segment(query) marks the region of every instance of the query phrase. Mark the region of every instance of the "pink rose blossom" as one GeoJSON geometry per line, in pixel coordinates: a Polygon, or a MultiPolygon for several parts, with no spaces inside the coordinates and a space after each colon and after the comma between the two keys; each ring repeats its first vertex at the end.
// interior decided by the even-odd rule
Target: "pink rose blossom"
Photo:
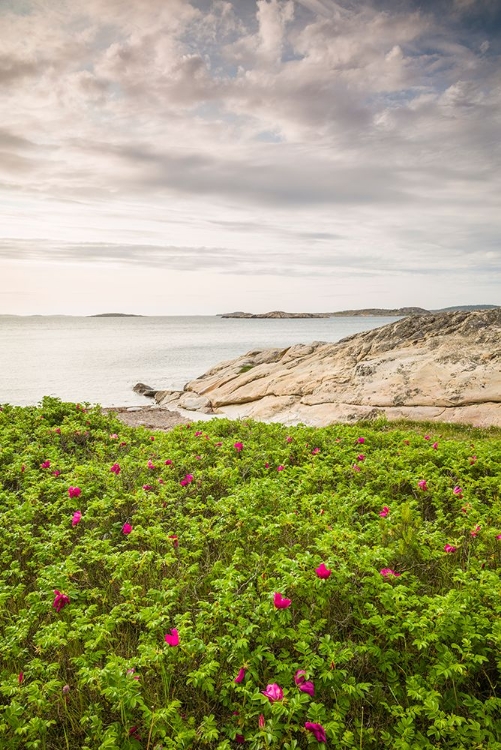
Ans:
{"type": "Polygon", "coordinates": [[[286,438],[286,442],[290,444],[291,443],[293,442],[293,438],[291,436],[287,436],[286,438]]]}
{"type": "Polygon", "coordinates": [[[470,459],[469,461],[470,465],[474,465],[477,461],[478,459],[476,455],[473,455],[470,459]]]}
{"type": "Polygon", "coordinates": [[[131,533],[133,529],[132,525],[128,524],[130,523],[125,523],[122,528],[122,533],[125,535],[127,535],[131,533]]]}
{"type": "Polygon", "coordinates": [[[72,519],[72,526],[74,527],[80,522],[82,515],[82,514],[80,510],[78,510],[74,512],[72,519]]]}
{"type": "Polygon", "coordinates": [[[314,734],[315,738],[318,742],[326,742],[326,735],[324,727],[318,723],[309,722],[305,722],[304,726],[306,730],[311,732],[314,734]]]}
{"type": "Polygon", "coordinates": [[[445,544],[444,549],[445,552],[448,553],[453,553],[457,551],[457,547],[453,545],[447,544],[445,544]]]}
{"type": "Polygon", "coordinates": [[[499,534],[495,536],[496,540],[501,540],[501,534],[499,534]]]}
{"type": "Polygon", "coordinates": [[[418,483],[418,487],[423,491],[427,491],[428,490],[427,481],[425,480],[420,480],[418,483]]]}
{"type": "Polygon", "coordinates": [[[203,431],[196,431],[194,434],[195,437],[198,437],[202,435],[203,433],[203,431]]]}
{"type": "Polygon", "coordinates": [[[298,685],[300,691],[304,692],[308,694],[312,697],[314,696],[314,691],[315,693],[313,682],[309,681],[305,681],[298,685]]]}
{"type": "Polygon", "coordinates": [[[432,445],[432,448],[436,450],[438,449],[438,442],[434,442],[432,445]]]}
{"type": "Polygon", "coordinates": [[[127,442],[123,441],[119,443],[120,447],[125,447],[127,444],[127,442]]]}
{"type": "Polygon", "coordinates": [[[53,603],[53,607],[59,614],[60,610],[70,603],[70,599],[67,595],[62,593],[58,590],[54,590],[55,598],[53,603]]]}
{"type": "Polygon", "coordinates": [[[382,510],[379,512],[379,516],[383,518],[385,518],[389,515],[390,511],[389,507],[387,506],[383,506],[382,510]]]}
{"type": "Polygon", "coordinates": [[[320,453],[321,451],[322,450],[318,447],[315,447],[311,452],[312,455],[316,455],[320,453]]]}
{"type": "Polygon", "coordinates": [[[81,488],[77,487],[72,487],[71,485],[68,489],[68,494],[70,498],[77,498],[80,496],[81,492],[81,488]]]}
{"type": "Polygon", "coordinates": [[[154,463],[150,460],[148,460],[147,465],[148,469],[155,469],[156,467],[154,463]]]}
{"type": "Polygon", "coordinates": [[[321,563],[320,566],[315,569],[316,576],[322,579],[328,579],[333,571],[326,567],[324,563],[321,563]]]}
{"type": "Polygon", "coordinates": [[[49,468],[51,464],[51,462],[50,460],[46,460],[40,464],[40,468],[49,468]]]}
{"type": "Polygon", "coordinates": [[[190,484],[193,481],[194,477],[192,474],[188,474],[180,481],[180,485],[182,486],[186,486],[190,484]]]}
{"type": "Polygon", "coordinates": [[[18,676],[18,683],[21,685],[24,679],[24,673],[21,671],[18,676]]]}
{"type": "Polygon", "coordinates": [[[270,702],[278,701],[283,699],[283,690],[277,683],[267,684],[266,690],[260,692],[269,698],[270,702]]]}
{"type": "Polygon", "coordinates": [[[303,669],[299,669],[295,672],[294,676],[294,680],[296,684],[298,686],[302,684],[306,681],[306,671],[303,669]]]}
{"type": "Polygon", "coordinates": [[[472,531],[471,529],[470,534],[473,538],[477,537],[481,527],[480,525],[476,525],[476,526],[472,531]]]}
{"type": "Polygon", "coordinates": [[[52,473],[54,477],[58,477],[61,473],[61,471],[60,470],[56,470],[52,472],[52,473]]]}
{"type": "Polygon", "coordinates": [[[363,454],[359,454],[356,459],[357,461],[361,462],[365,461],[365,455],[363,454]]]}
{"type": "Polygon", "coordinates": [[[244,447],[242,442],[235,442],[234,445],[234,447],[237,452],[241,452],[243,450],[243,446],[244,447]]]}
{"type": "Polygon", "coordinates": [[[111,466],[110,471],[111,472],[118,476],[120,474],[121,470],[121,468],[119,464],[117,463],[115,463],[111,466]]]}
{"type": "Polygon", "coordinates": [[[390,577],[398,577],[402,574],[396,572],[392,569],[388,568],[384,568],[380,570],[380,574],[385,578],[390,577]]]}
{"type": "Polygon", "coordinates": [[[236,734],[235,737],[235,742],[238,744],[245,744],[245,738],[244,736],[240,734],[236,734]]]}
{"type": "Polygon", "coordinates": [[[357,443],[362,444],[366,443],[365,442],[365,438],[363,437],[358,437],[357,439],[357,443]]]}
{"type": "Polygon", "coordinates": [[[155,437],[154,436],[150,436],[150,441],[155,441],[155,437]]]}
{"type": "Polygon", "coordinates": [[[118,434],[114,433],[109,435],[110,439],[114,439],[113,440],[118,439],[118,434]]]}
{"type": "Polygon", "coordinates": [[[163,463],[167,466],[169,466],[173,464],[172,460],[168,459],[163,463]]]}
{"type": "Polygon", "coordinates": [[[269,462],[266,462],[265,464],[265,468],[268,469],[270,466],[269,462]]]}
{"type": "Polygon", "coordinates": [[[263,714],[260,714],[258,720],[258,724],[260,729],[264,729],[265,725],[265,718],[263,714]]]}
{"type": "Polygon", "coordinates": [[[279,465],[277,468],[277,472],[280,472],[284,470],[286,468],[282,465],[279,465]]]}
{"type": "Polygon", "coordinates": [[[463,492],[462,488],[458,485],[456,485],[453,489],[453,493],[459,498],[461,499],[463,496],[463,492]]]}
{"type": "Polygon", "coordinates": [[[68,695],[70,691],[70,686],[67,684],[65,684],[62,689],[63,696],[64,695],[68,695]]]}
{"type": "Polygon", "coordinates": [[[246,672],[245,668],[241,667],[235,679],[234,680],[235,683],[241,683],[244,679],[246,672]]]}
{"type": "Polygon", "coordinates": [[[170,630],[170,635],[166,634],[164,637],[165,642],[170,646],[178,646],[179,644],[179,638],[178,629],[174,628],[170,630]]]}
{"type": "Polygon", "coordinates": [[[424,438],[424,440],[430,440],[430,436],[429,435],[425,435],[424,438]]]}
{"type": "Polygon", "coordinates": [[[142,486],[142,489],[145,491],[151,491],[153,490],[153,486],[149,484],[146,484],[142,486]]]}
{"type": "Polygon", "coordinates": [[[285,609],[291,606],[291,600],[283,597],[279,592],[275,592],[273,601],[274,605],[277,609],[285,609]]]}
{"type": "Polygon", "coordinates": [[[215,443],[215,447],[221,447],[223,445],[222,441],[219,441],[215,443]]]}
{"type": "Polygon", "coordinates": [[[61,435],[61,430],[58,426],[58,428],[55,428],[54,431],[56,434],[61,435]]]}
{"type": "Polygon", "coordinates": [[[360,472],[361,470],[360,466],[359,466],[355,464],[352,467],[353,470],[357,472],[360,472]]]}

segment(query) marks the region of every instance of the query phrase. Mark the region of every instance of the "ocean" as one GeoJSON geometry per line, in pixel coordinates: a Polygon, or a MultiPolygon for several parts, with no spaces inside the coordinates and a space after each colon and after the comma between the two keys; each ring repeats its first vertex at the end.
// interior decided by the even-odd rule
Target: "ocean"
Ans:
{"type": "Polygon", "coordinates": [[[399,319],[392,317],[357,317],[313,319],[224,319],[214,316],[142,317],[0,316],[0,402],[16,405],[36,405],[46,395],[56,396],[63,400],[107,406],[131,406],[146,405],[152,402],[131,390],[138,381],[158,389],[182,389],[184,385],[221,361],[234,358],[251,350],[319,341],[334,342],[354,333],[379,327],[399,319]]]}

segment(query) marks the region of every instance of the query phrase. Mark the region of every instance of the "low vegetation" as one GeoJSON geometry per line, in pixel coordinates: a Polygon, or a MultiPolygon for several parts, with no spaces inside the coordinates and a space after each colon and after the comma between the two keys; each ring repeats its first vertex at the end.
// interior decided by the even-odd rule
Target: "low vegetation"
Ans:
{"type": "Polygon", "coordinates": [[[441,426],[372,424],[319,429],[223,420],[180,426],[168,434],[128,428],[100,411],[47,398],[38,409],[3,406],[0,415],[0,731],[2,749],[86,749],[268,748],[501,749],[500,645],[501,483],[501,434],[441,426]]]}

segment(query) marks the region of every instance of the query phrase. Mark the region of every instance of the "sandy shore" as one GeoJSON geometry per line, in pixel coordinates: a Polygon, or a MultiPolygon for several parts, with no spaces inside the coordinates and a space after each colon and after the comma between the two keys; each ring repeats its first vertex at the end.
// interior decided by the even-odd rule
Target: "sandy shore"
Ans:
{"type": "Polygon", "coordinates": [[[177,411],[164,408],[157,406],[130,406],[128,407],[115,407],[103,408],[103,412],[108,413],[114,413],[119,420],[130,426],[136,427],[141,426],[149,429],[163,431],[168,431],[180,424],[185,424],[198,419],[198,415],[194,415],[194,420],[190,420],[177,411]]]}

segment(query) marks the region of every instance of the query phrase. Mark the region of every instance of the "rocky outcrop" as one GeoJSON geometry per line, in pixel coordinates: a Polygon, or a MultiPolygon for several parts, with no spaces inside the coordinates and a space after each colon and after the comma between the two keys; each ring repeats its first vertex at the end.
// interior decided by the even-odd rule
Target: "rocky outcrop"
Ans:
{"type": "Polygon", "coordinates": [[[501,308],[485,311],[443,313],[408,317],[391,324],[346,338],[336,343],[317,342],[280,349],[252,351],[235,360],[221,363],[187,385],[182,393],[168,395],[170,408],[191,403],[193,408],[198,408],[234,418],[249,417],[292,424],[300,422],[315,425],[326,425],[337,421],[350,422],[384,415],[391,420],[402,418],[469,423],[482,426],[501,425],[501,308]]]}

